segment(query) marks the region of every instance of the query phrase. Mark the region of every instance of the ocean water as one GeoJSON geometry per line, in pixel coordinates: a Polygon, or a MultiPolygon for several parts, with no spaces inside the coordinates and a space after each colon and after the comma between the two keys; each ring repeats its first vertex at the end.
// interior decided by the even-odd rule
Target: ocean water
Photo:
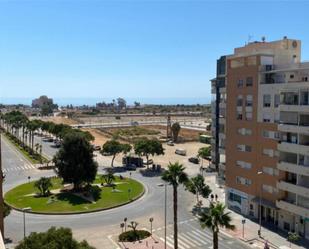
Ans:
{"type": "MultiPolygon", "coordinates": [[[[167,105],[184,104],[188,105],[197,104],[210,104],[211,98],[210,94],[208,97],[202,98],[204,97],[190,98],[125,98],[128,105],[133,105],[135,101],[139,102],[142,104],[158,104],[167,105]]],[[[107,103],[112,102],[113,98],[53,98],[55,103],[60,106],[64,106],[72,104],[74,106],[78,106],[85,105],[94,106],[96,103],[105,101],[107,103]]],[[[18,104],[31,105],[32,100],[36,97],[30,98],[4,98],[0,97],[0,104],[18,104]]],[[[116,100],[118,99],[114,98],[116,100]]]]}

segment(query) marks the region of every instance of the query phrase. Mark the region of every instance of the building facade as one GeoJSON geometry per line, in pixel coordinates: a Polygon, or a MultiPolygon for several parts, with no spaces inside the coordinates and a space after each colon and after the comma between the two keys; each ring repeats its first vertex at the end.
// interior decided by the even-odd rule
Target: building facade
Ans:
{"type": "MultiPolygon", "coordinates": [[[[287,231],[294,231],[309,239],[309,81],[309,63],[301,63],[301,41],[284,38],[278,41],[270,42],[256,42],[250,43],[243,47],[235,49],[233,54],[226,56],[225,93],[225,124],[224,128],[225,148],[225,167],[224,176],[226,187],[226,200],[228,207],[250,217],[261,218],[263,222],[267,222],[287,231]]],[[[216,128],[220,128],[220,118],[215,117],[216,128]]],[[[220,136],[218,135],[214,144],[220,144],[220,136]]]]}
{"type": "Polygon", "coordinates": [[[225,179],[225,137],[226,99],[226,56],[222,56],[221,58],[217,60],[217,71],[215,79],[211,80],[212,96],[212,136],[213,138],[211,142],[212,152],[212,159],[210,167],[218,171],[220,176],[219,178],[223,183],[225,179]]]}

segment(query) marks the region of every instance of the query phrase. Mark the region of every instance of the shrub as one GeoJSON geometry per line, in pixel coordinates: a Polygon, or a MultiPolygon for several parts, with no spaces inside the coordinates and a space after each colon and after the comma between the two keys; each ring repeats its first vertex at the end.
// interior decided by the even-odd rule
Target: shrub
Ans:
{"type": "Polygon", "coordinates": [[[147,231],[143,230],[137,230],[135,231],[132,230],[124,232],[119,235],[119,241],[122,242],[132,242],[144,239],[152,235],[151,234],[151,233],[147,231]]]}

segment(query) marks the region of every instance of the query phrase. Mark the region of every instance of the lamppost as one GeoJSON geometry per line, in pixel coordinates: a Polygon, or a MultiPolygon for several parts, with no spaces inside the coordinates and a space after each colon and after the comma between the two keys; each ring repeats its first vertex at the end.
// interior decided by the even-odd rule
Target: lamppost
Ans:
{"type": "Polygon", "coordinates": [[[124,231],[123,232],[124,228],[124,223],[122,223],[121,222],[120,227],[122,230],[122,234],[124,231]]]}
{"type": "Polygon", "coordinates": [[[168,248],[167,247],[166,241],[167,233],[167,184],[165,184],[161,183],[156,185],[160,187],[164,186],[164,193],[165,191],[164,197],[165,195],[164,202],[164,249],[168,248]]]}
{"type": "Polygon", "coordinates": [[[124,227],[126,233],[126,226],[127,218],[125,216],[124,221],[124,227]]]}
{"type": "Polygon", "coordinates": [[[150,227],[151,233],[152,236],[152,226],[153,218],[152,217],[148,220],[150,221],[151,229],[150,227]]]}
{"type": "MultiPolygon", "coordinates": [[[[260,238],[261,236],[261,231],[262,215],[262,188],[263,187],[259,186],[259,227],[258,234],[260,238]]],[[[263,173],[262,171],[258,171],[257,174],[259,178],[263,173]]],[[[262,181],[259,181],[259,185],[261,182],[262,181]]]]}
{"type": "Polygon", "coordinates": [[[246,220],[244,219],[242,219],[242,236],[244,239],[244,226],[246,222],[246,220]]]}
{"type": "Polygon", "coordinates": [[[30,183],[31,176],[26,177],[28,178],[28,182],[30,183]]]}
{"type": "Polygon", "coordinates": [[[128,191],[128,196],[129,202],[131,200],[130,196],[131,190],[131,188],[129,188],[128,191]]]}
{"type": "Polygon", "coordinates": [[[31,211],[32,210],[31,207],[27,207],[22,209],[23,215],[23,220],[24,234],[24,240],[26,236],[26,224],[25,220],[26,222],[25,217],[25,213],[31,211]]]}

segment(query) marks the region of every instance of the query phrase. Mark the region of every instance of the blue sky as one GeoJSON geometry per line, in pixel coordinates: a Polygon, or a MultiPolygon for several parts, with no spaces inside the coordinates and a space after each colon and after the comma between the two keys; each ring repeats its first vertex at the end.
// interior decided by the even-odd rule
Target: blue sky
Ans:
{"type": "Polygon", "coordinates": [[[263,35],[268,40],[276,40],[286,36],[302,40],[303,60],[309,60],[309,19],[308,15],[309,1],[262,1],[258,2],[248,1],[163,1],[130,1],[78,0],[64,1],[56,0],[18,1],[0,0],[0,98],[17,97],[33,97],[43,94],[60,98],[70,97],[105,98],[112,98],[120,96],[129,98],[205,98],[206,103],[210,101],[210,79],[214,77],[216,60],[220,55],[232,53],[234,47],[245,45],[249,35],[253,36],[252,40],[259,40],[263,35]]]}

